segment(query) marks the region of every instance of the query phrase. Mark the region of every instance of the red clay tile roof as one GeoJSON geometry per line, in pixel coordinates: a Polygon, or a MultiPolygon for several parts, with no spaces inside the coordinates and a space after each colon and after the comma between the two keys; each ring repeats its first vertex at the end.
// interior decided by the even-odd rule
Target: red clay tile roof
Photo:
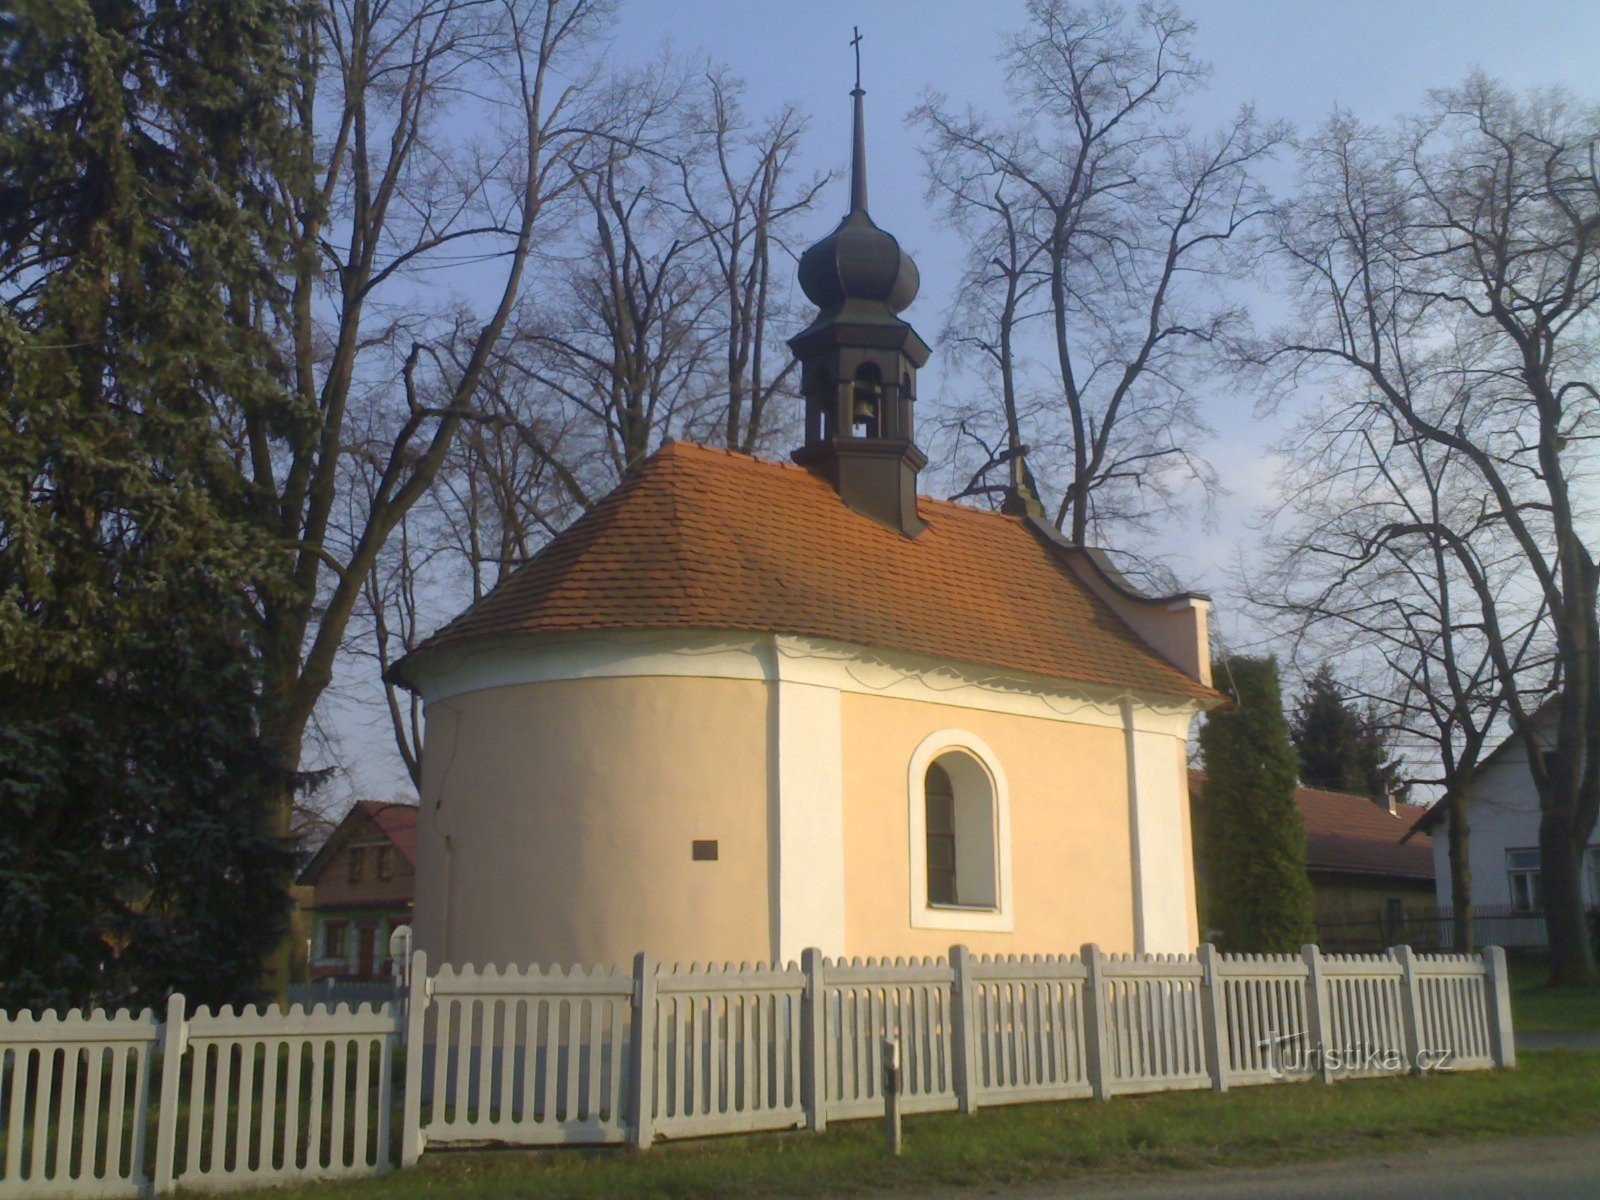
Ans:
{"type": "Polygon", "coordinates": [[[408,864],[415,866],[418,840],[418,805],[361,800],[356,805],[388,838],[408,864]]]}
{"type": "MultiPolygon", "coordinates": [[[[1399,803],[1393,815],[1366,797],[1303,787],[1296,789],[1296,800],[1307,833],[1306,862],[1309,869],[1433,880],[1436,875],[1429,835],[1415,832],[1402,843],[1426,807],[1399,803]]],[[[1191,795],[1198,798],[1205,778],[1201,772],[1190,771],[1191,795]]]]}
{"type": "Polygon", "coordinates": [[[1006,668],[1087,683],[1209,700],[1217,696],[1143,643],[1021,519],[920,496],[919,513],[928,526],[913,540],[847,508],[826,481],[799,467],[676,441],[667,443],[615,489],[473,607],[441,629],[395,671],[404,680],[409,662],[431,649],[478,638],[631,628],[707,628],[808,636],[1006,668]]]}
{"type": "Polygon", "coordinates": [[[358,800],[297,876],[297,882],[304,885],[315,885],[321,872],[334,853],[348,836],[347,830],[358,813],[367,818],[391,843],[411,867],[416,867],[419,807],[414,804],[358,800]]]}

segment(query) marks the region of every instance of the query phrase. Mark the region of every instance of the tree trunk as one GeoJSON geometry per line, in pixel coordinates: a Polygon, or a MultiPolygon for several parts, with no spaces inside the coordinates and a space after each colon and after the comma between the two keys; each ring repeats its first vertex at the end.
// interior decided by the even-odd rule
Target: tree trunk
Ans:
{"type": "Polygon", "coordinates": [[[1540,879],[1549,947],[1552,986],[1588,986],[1597,979],[1596,965],[1581,898],[1581,857],[1574,843],[1571,823],[1565,814],[1547,810],[1540,821],[1540,879]]]}
{"type": "Polygon", "coordinates": [[[1455,953],[1469,954],[1475,951],[1475,926],[1473,909],[1471,871],[1469,856],[1469,831],[1464,793],[1456,789],[1450,789],[1444,799],[1449,827],[1448,852],[1451,881],[1451,902],[1453,917],[1452,948],[1455,953]]]}

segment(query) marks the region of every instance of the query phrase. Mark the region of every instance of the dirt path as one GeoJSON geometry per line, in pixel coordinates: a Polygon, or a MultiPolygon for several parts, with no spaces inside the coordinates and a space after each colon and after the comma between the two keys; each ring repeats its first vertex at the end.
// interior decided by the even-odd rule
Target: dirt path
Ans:
{"type": "Polygon", "coordinates": [[[1595,1200],[1600,1196],[1600,1133],[1560,1137],[1443,1143],[1405,1150],[1263,1168],[1231,1168],[1079,1180],[1057,1184],[915,1192],[918,1200],[977,1200],[981,1197],[1001,1197],[1007,1200],[1480,1200],[1595,1200]]]}

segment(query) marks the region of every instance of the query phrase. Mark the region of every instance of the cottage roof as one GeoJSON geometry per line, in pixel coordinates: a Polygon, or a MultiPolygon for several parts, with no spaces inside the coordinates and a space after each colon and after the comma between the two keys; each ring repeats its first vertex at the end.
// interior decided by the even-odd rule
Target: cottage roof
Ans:
{"type": "Polygon", "coordinates": [[[722,629],[808,636],[1176,697],[1212,700],[1219,696],[1146,644],[1072,568],[1071,556],[1089,554],[1052,540],[1026,519],[918,496],[918,513],[927,526],[914,539],[852,510],[825,480],[801,467],[670,440],[615,489],[491,592],[395,666],[394,677],[413,684],[416,664],[432,650],[482,639],[621,629],[722,629]]]}
{"type": "Polygon", "coordinates": [[[1432,879],[1435,874],[1430,838],[1425,834],[1404,840],[1425,807],[1398,803],[1393,814],[1367,797],[1300,787],[1295,796],[1307,831],[1307,868],[1432,879]]]}
{"type": "MultiPolygon", "coordinates": [[[[1426,810],[1423,806],[1397,804],[1394,814],[1367,797],[1300,786],[1294,795],[1306,832],[1306,861],[1307,869],[1432,880],[1435,875],[1431,843],[1426,833],[1413,833],[1415,820],[1426,810]]],[[[1191,794],[1198,798],[1204,783],[1204,774],[1190,771],[1191,794]]]]}
{"type": "MultiPolygon", "coordinates": [[[[1478,761],[1471,774],[1472,779],[1477,779],[1489,768],[1511,752],[1524,748],[1521,736],[1512,730],[1478,761]]],[[[1447,809],[1442,799],[1429,807],[1422,809],[1411,829],[1417,834],[1431,834],[1448,817],[1447,809]]],[[[1550,724],[1558,710],[1560,697],[1553,695],[1544,700],[1529,718],[1543,740],[1550,724]]]]}
{"type": "Polygon", "coordinates": [[[368,800],[358,800],[301,872],[298,880],[301,884],[314,885],[323,868],[340,847],[353,838],[365,832],[368,827],[375,827],[391,844],[408,865],[415,867],[418,841],[418,805],[368,800]]]}

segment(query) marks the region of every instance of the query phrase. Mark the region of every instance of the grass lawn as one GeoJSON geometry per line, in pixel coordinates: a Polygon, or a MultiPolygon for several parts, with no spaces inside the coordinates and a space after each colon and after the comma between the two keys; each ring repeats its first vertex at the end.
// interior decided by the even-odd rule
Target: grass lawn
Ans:
{"type": "Polygon", "coordinates": [[[504,1196],[562,1200],[607,1197],[803,1197],[891,1189],[915,1193],[937,1186],[994,1185],[1063,1180],[1093,1172],[1262,1164],[1350,1153],[1387,1151],[1434,1139],[1581,1132],[1600,1129],[1600,1055],[1569,1051],[1524,1054],[1518,1070],[1318,1084],[1283,1084],[1240,1089],[1223,1096],[1194,1092],[996,1108],[967,1117],[949,1113],[910,1117],[905,1122],[905,1156],[896,1161],[885,1156],[878,1122],[837,1124],[824,1136],[780,1133],[659,1145],[643,1155],[625,1148],[434,1153],[416,1170],[370,1180],[323,1184],[259,1195],[397,1200],[419,1196],[496,1200],[504,1196]]]}
{"type": "Polygon", "coordinates": [[[1564,1033],[1585,1032],[1600,1033],[1600,987],[1555,989],[1547,986],[1548,965],[1539,960],[1513,960],[1510,964],[1514,1029],[1518,1032],[1564,1033]]]}

